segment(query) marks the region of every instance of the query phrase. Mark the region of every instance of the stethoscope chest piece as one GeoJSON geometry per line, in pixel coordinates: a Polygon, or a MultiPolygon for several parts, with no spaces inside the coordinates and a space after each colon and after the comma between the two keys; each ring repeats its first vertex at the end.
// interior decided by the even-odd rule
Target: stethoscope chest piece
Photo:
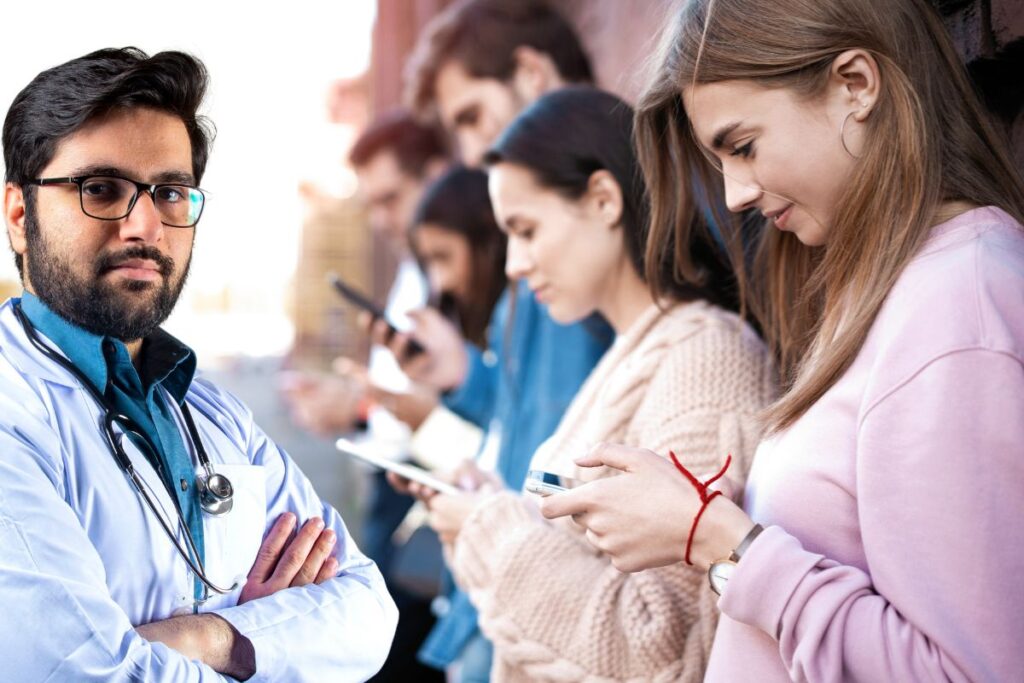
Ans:
{"type": "Polygon", "coordinates": [[[225,514],[231,510],[233,505],[233,486],[227,477],[220,474],[214,473],[207,477],[197,477],[197,483],[200,495],[200,505],[205,512],[213,516],[217,516],[225,514]]]}

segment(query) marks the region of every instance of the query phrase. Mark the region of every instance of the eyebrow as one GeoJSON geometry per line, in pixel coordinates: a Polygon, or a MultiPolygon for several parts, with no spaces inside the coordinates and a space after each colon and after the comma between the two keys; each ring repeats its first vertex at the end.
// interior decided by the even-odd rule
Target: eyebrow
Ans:
{"type": "MultiPolygon", "coordinates": [[[[118,176],[131,179],[131,174],[119,167],[103,165],[90,165],[77,168],[69,175],[73,177],[96,175],[118,176]]],[[[154,176],[151,182],[155,184],[176,183],[195,185],[194,177],[191,173],[170,170],[158,173],[154,176]]]]}
{"type": "Polygon", "coordinates": [[[741,122],[736,121],[719,128],[714,135],[712,141],[712,150],[719,150],[723,148],[726,138],[741,125],[741,122]]]}

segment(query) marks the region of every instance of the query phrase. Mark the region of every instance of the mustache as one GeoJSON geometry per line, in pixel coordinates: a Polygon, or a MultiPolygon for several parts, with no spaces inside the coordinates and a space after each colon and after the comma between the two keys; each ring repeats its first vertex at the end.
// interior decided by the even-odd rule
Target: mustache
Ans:
{"type": "Polygon", "coordinates": [[[155,247],[143,245],[136,245],[117,252],[104,254],[96,261],[95,270],[97,275],[101,275],[108,271],[121,266],[124,262],[134,259],[141,259],[150,260],[157,264],[159,271],[164,277],[168,277],[174,270],[174,260],[163,254],[155,247]]]}

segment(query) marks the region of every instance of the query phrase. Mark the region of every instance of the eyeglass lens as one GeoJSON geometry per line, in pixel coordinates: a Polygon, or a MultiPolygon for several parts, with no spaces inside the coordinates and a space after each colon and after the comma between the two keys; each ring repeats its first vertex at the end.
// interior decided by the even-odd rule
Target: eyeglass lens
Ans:
{"type": "MultiPolygon", "coordinates": [[[[120,177],[90,177],[81,183],[81,200],[83,211],[88,215],[95,218],[109,220],[124,218],[132,208],[138,189],[134,183],[120,177]]],[[[165,184],[157,186],[152,196],[155,207],[163,223],[170,226],[189,227],[196,224],[202,211],[204,200],[202,193],[195,189],[184,185],[165,184]]]]}

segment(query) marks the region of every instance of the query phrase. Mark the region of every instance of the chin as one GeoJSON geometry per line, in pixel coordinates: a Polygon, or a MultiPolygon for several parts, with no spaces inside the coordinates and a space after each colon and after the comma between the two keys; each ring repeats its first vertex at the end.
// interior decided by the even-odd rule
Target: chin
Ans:
{"type": "Polygon", "coordinates": [[[546,305],[549,314],[554,321],[560,324],[567,325],[572,324],[584,319],[591,313],[593,309],[582,310],[578,308],[565,305],[560,305],[556,302],[546,305]]]}

